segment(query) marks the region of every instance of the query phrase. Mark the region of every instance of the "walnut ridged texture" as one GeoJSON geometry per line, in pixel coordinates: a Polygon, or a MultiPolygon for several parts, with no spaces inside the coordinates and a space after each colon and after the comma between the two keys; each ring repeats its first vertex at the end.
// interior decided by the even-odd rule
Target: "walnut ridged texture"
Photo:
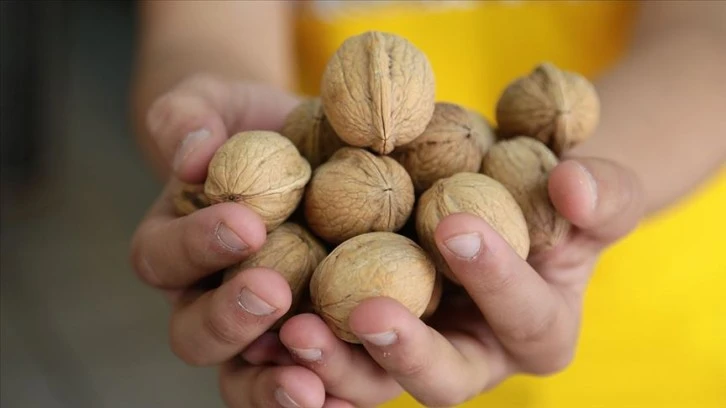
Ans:
{"type": "Polygon", "coordinates": [[[514,137],[522,135],[533,137],[545,143],[558,157],[591,136],[599,123],[600,103],[596,88],[585,77],[577,73],[562,70],[551,63],[542,63],[526,76],[515,79],[505,89],[498,101],[496,109],[496,117],[501,137],[514,137]]]}
{"type": "Polygon", "coordinates": [[[420,197],[416,210],[416,228],[420,243],[432,256],[440,272],[454,283],[459,283],[449,269],[448,265],[436,246],[434,233],[440,221],[447,216],[456,213],[469,213],[480,217],[489,223],[492,228],[499,233],[520,257],[527,259],[530,245],[527,225],[521,209],[509,191],[500,183],[486,175],[477,173],[459,173],[451,177],[439,180],[420,197]]]}
{"type": "Polygon", "coordinates": [[[204,184],[192,184],[180,183],[177,191],[174,192],[172,196],[172,201],[177,215],[182,216],[188,215],[196,211],[209,206],[211,202],[204,192],[204,184]]]}
{"type": "Polygon", "coordinates": [[[433,115],[435,103],[435,83],[433,69],[426,55],[405,38],[385,32],[370,31],[346,39],[330,59],[323,73],[320,94],[325,113],[333,128],[342,140],[351,146],[368,148],[379,154],[389,154],[395,147],[412,141],[422,133],[433,115]]]}
{"type": "Polygon", "coordinates": [[[435,266],[423,249],[410,239],[394,233],[386,232],[373,232],[354,237],[335,248],[319,265],[313,275],[310,285],[310,294],[315,309],[335,334],[339,338],[347,342],[359,344],[358,338],[351,332],[348,321],[351,313],[358,304],[367,299],[375,297],[389,297],[399,302],[417,317],[421,317],[430,302],[436,279],[435,266]]]}
{"type": "Polygon", "coordinates": [[[559,214],[553,206],[549,197],[548,182],[550,171],[557,165],[559,161],[555,154],[541,142],[530,137],[520,136],[515,138],[501,141],[494,145],[483,159],[481,172],[498,181],[507,188],[519,205],[523,212],[528,225],[531,251],[539,251],[552,248],[561,242],[568,234],[570,227],[569,222],[559,214]]]}
{"type": "Polygon", "coordinates": [[[291,140],[298,149],[302,156],[306,158],[313,169],[325,162],[340,148],[346,145],[337,135],[324,114],[321,102],[319,97],[311,97],[304,100],[294,109],[289,113],[281,130],[281,134],[291,140]]]}
{"type": "Polygon", "coordinates": [[[432,316],[437,310],[441,302],[443,295],[443,278],[441,273],[437,273],[433,291],[431,297],[427,306],[425,310],[421,315],[421,319],[426,319],[432,316]]]}
{"type": "Polygon", "coordinates": [[[269,232],[284,222],[294,211],[301,201],[305,187],[310,179],[312,171],[306,159],[302,157],[297,149],[291,141],[278,133],[270,131],[246,131],[233,135],[216,151],[209,165],[208,175],[205,184],[205,193],[212,203],[237,202],[248,206],[260,216],[269,232]]]}
{"type": "Polygon", "coordinates": [[[337,244],[360,234],[377,231],[396,231],[403,227],[413,211],[415,198],[413,185],[410,176],[400,164],[388,156],[379,156],[361,148],[345,147],[340,149],[325,163],[316,169],[307,187],[304,199],[305,218],[312,232],[331,244],[337,244]]]}
{"type": "Polygon", "coordinates": [[[309,283],[314,270],[327,255],[327,250],[310,232],[298,224],[286,222],[275,229],[268,234],[264,245],[256,252],[252,254],[246,259],[225,272],[225,280],[230,279],[246,269],[258,267],[268,268],[276,271],[284,277],[290,286],[292,297],[292,302],[289,312],[276,323],[275,327],[279,327],[285,321],[297,312],[297,308],[309,287],[309,283]]]}
{"type": "Polygon", "coordinates": [[[416,192],[422,192],[427,189],[437,180],[462,172],[478,172],[481,164],[483,136],[475,135],[474,118],[466,108],[452,103],[438,102],[431,120],[422,134],[411,142],[398,147],[391,153],[391,157],[399,161],[411,176],[416,192]]]}
{"type": "Polygon", "coordinates": [[[490,121],[483,115],[477,111],[470,109],[468,111],[470,118],[470,123],[473,135],[476,139],[478,146],[483,155],[487,153],[488,149],[496,142],[496,133],[490,121]]]}

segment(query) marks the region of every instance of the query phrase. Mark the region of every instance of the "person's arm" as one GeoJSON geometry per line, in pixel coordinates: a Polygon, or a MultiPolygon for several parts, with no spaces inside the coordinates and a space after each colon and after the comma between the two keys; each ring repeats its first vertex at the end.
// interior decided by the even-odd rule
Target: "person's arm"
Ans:
{"type": "Polygon", "coordinates": [[[726,2],[688,2],[684,3],[644,1],[634,44],[627,57],[612,70],[596,82],[601,98],[602,111],[601,124],[596,135],[572,151],[572,156],[590,156],[611,159],[633,169],[643,182],[647,198],[646,213],[653,213],[683,197],[721,166],[726,158],[726,82],[724,75],[726,58],[726,2]]]}
{"type": "Polygon", "coordinates": [[[142,1],[139,5],[139,13],[136,69],[132,85],[132,123],[141,147],[153,166],[163,175],[168,174],[167,164],[149,134],[146,124],[146,116],[152,103],[182,80],[197,73],[205,73],[232,80],[246,80],[264,83],[284,89],[292,89],[294,68],[291,17],[291,3],[282,1],[166,1],[142,1]]]}

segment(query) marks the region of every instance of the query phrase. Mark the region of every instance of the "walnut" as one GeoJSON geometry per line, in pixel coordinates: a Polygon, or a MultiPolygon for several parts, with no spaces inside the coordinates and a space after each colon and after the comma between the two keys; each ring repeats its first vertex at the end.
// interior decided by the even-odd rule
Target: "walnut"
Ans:
{"type": "Polygon", "coordinates": [[[443,294],[443,281],[441,273],[436,273],[436,279],[434,284],[434,288],[430,299],[428,304],[425,310],[421,315],[421,319],[427,319],[435,313],[439,306],[441,302],[443,294]]]}
{"type": "Polygon", "coordinates": [[[468,110],[472,132],[482,153],[482,155],[486,154],[488,150],[496,141],[496,131],[488,119],[478,112],[470,109],[468,110]]]}
{"type": "Polygon", "coordinates": [[[426,56],[408,40],[393,34],[371,31],[346,39],[328,63],[324,72],[321,85],[321,98],[324,110],[332,126],[343,141],[352,146],[367,147],[380,154],[388,154],[397,146],[410,142],[421,134],[432,117],[435,103],[435,82],[432,68],[426,56]]]}
{"type": "Polygon", "coordinates": [[[313,275],[310,285],[310,295],[316,311],[340,339],[352,343],[361,343],[350,330],[348,320],[353,309],[364,300],[375,297],[390,297],[409,309],[416,316],[422,316],[430,302],[434,288],[436,277],[435,266],[428,256],[416,243],[405,237],[391,232],[373,232],[357,236],[336,247],[319,265],[313,275]]]}
{"type": "Polygon", "coordinates": [[[530,247],[533,252],[554,247],[567,236],[570,226],[569,222],[560,215],[553,206],[549,198],[548,185],[548,178],[550,170],[558,164],[558,159],[544,144],[537,140],[527,137],[522,136],[501,141],[492,147],[483,160],[481,172],[498,181],[507,188],[519,205],[522,210],[528,225],[530,240],[530,247]]]}
{"type": "Polygon", "coordinates": [[[576,73],[562,70],[550,63],[539,64],[529,75],[515,80],[506,87],[497,104],[496,116],[501,136],[505,137],[528,136],[541,140],[558,156],[590,137],[599,123],[600,104],[596,89],[587,79],[576,73]]]}
{"type": "Polygon", "coordinates": [[[357,235],[374,231],[396,231],[404,225],[413,210],[415,197],[411,179],[403,167],[393,159],[387,156],[377,156],[361,148],[345,147],[337,151],[330,160],[316,169],[307,188],[304,200],[305,216],[311,230],[326,241],[333,244],[337,244],[357,235]]]}
{"type": "Polygon", "coordinates": [[[401,163],[411,177],[416,191],[421,192],[430,187],[436,180],[450,176],[460,172],[478,172],[481,164],[484,136],[475,134],[473,117],[467,109],[452,103],[438,102],[435,107],[433,117],[422,134],[411,142],[398,147],[392,152],[391,156],[401,163]]]}
{"type": "Polygon", "coordinates": [[[305,99],[288,115],[281,131],[282,135],[290,139],[314,169],[330,158],[334,152],[345,145],[335,132],[324,114],[319,97],[305,99]]]}
{"type": "Polygon", "coordinates": [[[172,201],[177,215],[181,216],[188,215],[198,210],[206,207],[210,205],[209,199],[204,192],[204,184],[192,184],[180,183],[178,189],[172,194],[172,201]]]}
{"type": "Polygon", "coordinates": [[[502,184],[483,174],[463,172],[435,182],[430,189],[426,190],[419,199],[416,211],[416,229],[422,247],[431,253],[439,271],[452,281],[458,283],[436,245],[434,233],[440,221],[450,214],[464,212],[481,217],[508,242],[515,252],[525,260],[529,254],[529,237],[526,222],[522,211],[511,194],[502,184]]]}
{"type": "Polygon", "coordinates": [[[325,247],[309,232],[297,224],[286,222],[269,233],[264,244],[261,249],[251,255],[245,260],[226,271],[224,277],[226,281],[246,269],[261,267],[272,269],[278,272],[288,281],[292,294],[292,303],[289,312],[279,320],[273,328],[278,328],[290,317],[294,315],[309,286],[310,279],[315,269],[328,253],[325,247]]]}
{"type": "Polygon", "coordinates": [[[300,154],[290,140],[275,132],[267,131],[246,131],[234,135],[221,146],[210,161],[207,179],[205,183],[205,193],[213,204],[227,201],[236,202],[246,205],[260,215],[269,232],[284,222],[293,212],[301,201],[305,187],[311,176],[311,169],[309,164],[300,154]]]}

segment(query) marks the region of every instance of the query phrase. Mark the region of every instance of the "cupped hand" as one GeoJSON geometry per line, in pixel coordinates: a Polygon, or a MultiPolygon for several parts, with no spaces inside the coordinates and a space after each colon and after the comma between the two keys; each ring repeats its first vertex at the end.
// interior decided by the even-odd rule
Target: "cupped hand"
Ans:
{"type": "Polygon", "coordinates": [[[555,248],[532,254],[526,262],[482,219],[469,214],[454,214],[441,221],[436,232],[437,244],[461,285],[459,295],[450,292],[433,318],[425,323],[389,297],[369,299],[358,306],[350,316],[349,325],[363,342],[363,347],[350,345],[337,339],[318,316],[310,314],[297,315],[283,325],[278,338],[254,343],[244,354],[261,362],[280,360],[285,347],[299,366],[279,366],[237,371],[247,386],[239,389],[233,375],[221,383],[229,404],[239,407],[267,403],[288,406],[314,407],[323,406],[374,406],[389,400],[405,391],[427,406],[452,406],[470,399],[517,373],[545,375],[563,370],[573,359],[578,338],[584,293],[599,255],[606,247],[625,235],[636,226],[644,211],[643,190],[636,176],[630,171],[612,162],[591,158],[566,159],[552,171],[549,182],[549,193],[554,206],[574,226],[568,238],[555,248]]]}
{"type": "Polygon", "coordinates": [[[169,331],[171,348],[183,360],[192,365],[213,365],[229,360],[268,330],[290,308],[291,296],[289,286],[283,277],[275,271],[258,268],[245,271],[220,285],[219,271],[240,261],[262,246],[266,238],[265,226],[257,214],[243,205],[228,203],[211,206],[182,217],[176,215],[171,198],[181,183],[201,183],[205,180],[208,164],[216,150],[234,133],[250,129],[280,130],[286,116],[298,101],[291,95],[262,85],[227,81],[204,75],[198,75],[184,81],[155,102],[148,113],[148,130],[155,148],[164,158],[173,176],[137,228],[131,242],[131,259],[134,270],[143,282],[166,293],[173,305],[169,331]]]}

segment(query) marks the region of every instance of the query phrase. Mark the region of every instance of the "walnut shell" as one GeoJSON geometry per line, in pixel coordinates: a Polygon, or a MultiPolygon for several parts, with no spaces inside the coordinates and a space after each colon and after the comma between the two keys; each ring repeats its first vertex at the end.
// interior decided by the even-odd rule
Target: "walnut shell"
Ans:
{"type": "Polygon", "coordinates": [[[452,281],[458,283],[438,249],[434,235],[436,228],[441,220],[451,214],[465,212],[481,217],[491,225],[523,260],[527,258],[530,246],[527,225],[522,211],[509,191],[500,183],[486,175],[475,173],[459,173],[451,177],[439,180],[420,196],[416,211],[416,228],[421,245],[432,255],[439,271],[452,281]]]}
{"type": "Polygon", "coordinates": [[[316,311],[340,339],[352,343],[361,343],[349,329],[348,319],[353,309],[364,300],[375,297],[383,296],[395,299],[417,316],[421,317],[430,301],[434,288],[436,277],[435,266],[426,253],[416,243],[405,237],[391,232],[373,232],[357,236],[336,247],[317,267],[310,282],[310,295],[316,311]]]}
{"type": "Polygon", "coordinates": [[[413,211],[415,196],[411,178],[400,164],[388,156],[377,156],[363,149],[350,147],[344,147],[339,150],[325,163],[316,169],[307,188],[304,200],[305,217],[311,230],[326,241],[334,245],[360,234],[376,231],[396,231],[402,228],[413,211]]]}
{"type": "Polygon", "coordinates": [[[252,254],[246,259],[226,271],[223,279],[227,280],[244,270],[256,267],[262,267],[272,269],[278,272],[288,281],[292,294],[292,302],[289,312],[278,321],[273,328],[278,328],[290,317],[295,314],[300,302],[309,286],[310,279],[315,269],[328,253],[325,247],[309,232],[299,225],[287,221],[268,234],[265,243],[260,250],[252,254]]]}
{"type": "Polygon", "coordinates": [[[290,140],[275,132],[267,131],[247,131],[236,134],[229,139],[217,150],[209,164],[208,176],[205,185],[205,193],[213,204],[227,201],[236,202],[249,206],[262,218],[269,232],[284,222],[294,211],[302,199],[305,187],[311,176],[310,164],[303,158],[290,140]]]}
{"type": "Polygon", "coordinates": [[[550,201],[548,189],[548,183],[549,173],[559,162],[556,156],[540,141],[527,137],[521,136],[511,139],[501,141],[494,145],[483,159],[481,172],[498,181],[507,188],[519,205],[522,210],[528,225],[530,241],[530,251],[536,251],[552,248],[558,244],[567,236],[570,226],[569,222],[558,213],[550,201]]]}
{"type": "Polygon", "coordinates": [[[391,156],[401,163],[410,175],[417,193],[429,188],[436,180],[450,176],[460,172],[478,172],[481,164],[482,154],[480,143],[480,136],[474,134],[472,117],[467,109],[452,103],[438,102],[435,107],[433,117],[422,134],[410,143],[396,147],[391,156]]]}
{"type": "Polygon", "coordinates": [[[598,125],[600,112],[600,103],[596,89],[587,79],[577,73],[561,70],[551,63],[544,63],[539,65],[528,75],[515,80],[507,86],[497,103],[496,116],[500,132],[503,137],[513,137],[523,135],[533,137],[542,141],[558,156],[590,137],[598,125]]]}
{"type": "Polygon", "coordinates": [[[288,114],[280,134],[291,140],[301,153],[308,161],[313,169],[328,160],[334,152],[345,145],[335,132],[324,113],[320,99],[316,97],[306,99],[288,114]]]}
{"type": "Polygon", "coordinates": [[[434,284],[434,288],[430,299],[428,304],[425,310],[421,316],[421,319],[426,319],[430,317],[435,313],[439,306],[441,302],[443,294],[443,281],[441,273],[436,273],[436,279],[434,284]]]}
{"type": "Polygon", "coordinates": [[[468,110],[472,132],[482,153],[482,155],[486,154],[488,150],[496,141],[496,133],[494,128],[488,119],[478,112],[473,110],[468,110]]]}
{"type": "Polygon", "coordinates": [[[332,126],[343,141],[352,146],[369,147],[376,153],[388,154],[397,146],[410,142],[421,134],[432,117],[435,103],[435,84],[432,66],[424,53],[407,40],[397,35],[375,31],[371,31],[346,39],[327,64],[323,74],[320,94],[324,110],[332,126]]]}
{"type": "Polygon", "coordinates": [[[189,184],[181,183],[178,190],[172,195],[172,201],[177,215],[181,216],[188,215],[198,210],[206,207],[210,205],[210,201],[204,192],[204,184],[189,184]]]}

